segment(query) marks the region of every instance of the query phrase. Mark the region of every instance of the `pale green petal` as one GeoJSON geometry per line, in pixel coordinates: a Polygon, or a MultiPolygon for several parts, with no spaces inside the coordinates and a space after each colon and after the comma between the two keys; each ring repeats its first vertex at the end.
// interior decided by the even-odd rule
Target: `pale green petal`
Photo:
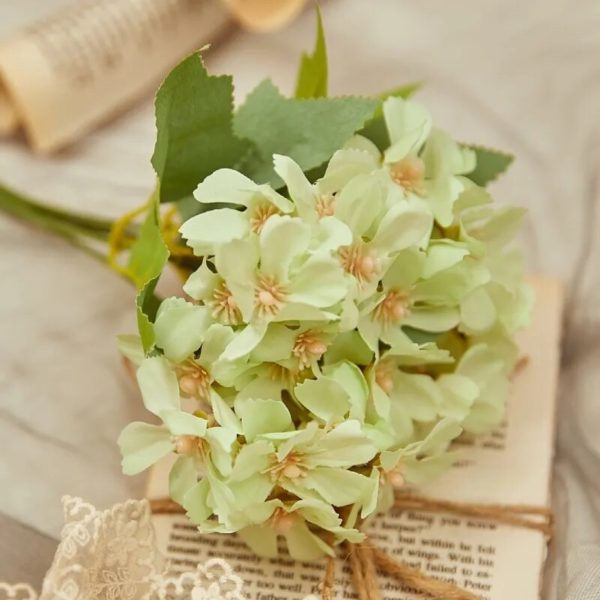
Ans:
{"type": "MultiPolygon", "coordinates": [[[[329,321],[338,320],[339,318],[335,313],[323,310],[313,305],[295,302],[290,301],[284,305],[280,311],[271,319],[276,322],[293,321],[329,321]]],[[[329,293],[326,291],[323,298],[329,293]]]]}
{"type": "Polygon", "coordinates": [[[206,438],[210,445],[211,455],[212,462],[219,472],[225,477],[229,475],[232,469],[232,448],[237,438],[236,432],[230,429],[223,427],[210,427],[206,433],[206,438]]]}
{"type": "Polygon", "coordinates": [[[369,491],[370,485],[369,478],[365,476],[355,472],[341,468],[322,467],[318,467],[309,471],[298,484],[298,485],[315,491],[327,502],[335,506],[345,506],[363,500],[369,491]]]}
{"type": "Polygon", "coordinates": [[[424,182],[426,192],[425,199],[437,222],[443,227],[449,227],[453,221],[453,210],[454,204],[462,192],[464,188],[461,182],[457,177],[452,176],[448,176],[424,182]]]}
{"type": "Polygon", "coordinates": [[[291,357],[294,344],[299,332],[283,325],[275,323],[270,323],[266,333],[256,348],[252,351],[251,360],[256,363],[275,362],[283,360],[291,357]]]}
{"type": "Polygon", "coordinates": [[[144,360],[137,372],[137,379],[145,407],[154,414],[160,416],[161,411],[170,410],[178,410],[180,406],[179,386],[178,381],[167,360],[163,357],[152,357],[144,360]]]}
{"type": "Polygon", "coordinates": [[[140,422],[132,422],[120,434],[118,441],[122,456],[122,463],[123,473],[127,475],[134,475],[143,471],[174,450],[174,446],[170,434],[166,427],[152,425],[140,422]]]}
{"type": "Polygon", "coordinates": [[[269,365],[264,365],[262,369],[259,368],[257,376],[242,387],[237,395],[235,403],[237,408],[239,401],[248,398],[255,399],[257,398],[275,400],[280,401],[282,390],[287,386],[281,379],[273,378],[269,365]]]}
{"type": "Polygon", "coordinates": [[[304,428],[292,433],[280,445],[277,452],[277,457],[278,461],[282,461],[292,450],[299,449],[303,454],[313,441],[318,440],[322,437],[322,430],[320,430],[318,424],[314,421],[309,421],[304,428]]]}
{"type": "Polygon", "coordinates": [[[361,518],[364,519],[376,511],[379,499],[380,479],[380,474],[379,469],[373,467],[369,480],[369,485],[366,492],[361,514],[361,518]]]}
{"type": "Polygon", "coordinates": [[[211,388],[210,398],[211,400],[211,405],[214,417],[218,424],[236,433],[241,434],[241,424],[239,420],[232,409],[215,390],[211,388]]]}
{"type": "Polygon", "coordinates": [[[331,364],[346,360],[350,361],[358,365],[365,366],[369,364],[373,357],[373,352],[365,342],[357,330],[350,330],[337,334],[324,356],[324,360],[325,364],[331,364]]]}
{"type": "Polygon", "coordinates": [[[370,173],[379,167],[379,161],[369,152],[354,148],[345,148],[335,152],[329,162],[325,174],[322,179],[318,181],[319,189],[324,193],[331,194],[337,192],[356,176],[370,173]]]}
{"type": "Polygon", "coordinates": [[[437,382],[442,391],[443,397],[443,401],[439,411],[440,415],[453,418],[459,421],[465,418],[469,413],[471,407],[476,399],[479,395],[479,388],[470,378],[454,373],[440,375],[437,382]]]}
{"type": "Polygon", "coordinates": [[[318,221],[313,227],[313,235],[309,251],[315,253],[328,254],[344,246],[350,245],[353,239],[352,232],[348,226],[336,217],[332,216],[325,216],[318,221]]]}
{"type": "Polygon", "coordinates": [[[280,401],[268,399],[245,399],[236,403],[236,413],[240,416],[244,435],[248,441],[252,441],[259,435],[265,433],[287,431],[293,427],[290,414],[284,403],[280,401]]]}
{"type": "Polygon", "coordinates": [[[228,288],[232,293],[235,301],[245,320],[249,321],[254,310],[254,293],[256,273],[259,256],[258,247],[254,240],[248,239],[246,240],[234,240],[218,248],[215,257],[216,268],[225,281],[228,288]]]}
{"type": "Polygon", "coordinates": [[[203,203],[224,203],[235,204],[247,207],[251,205],[252,201],[263,198],[268,200],[283,212],[289,212],[292,208],[290,202],[267,185],[258,185],[237,171],[225,168],[217,170],[203,180],[198,186],[194,194],[195,199],[203,203]]]}
{"type": "Polygon", "coordinates": [[[307,465],[349,468],[350,467],[367,463],[377,454],[377,449],[364,433],[358,420],[347,420],[326,433],[321,439],[314,441],[310,448],[310,453],[304,458],[307,465]]]}
{"type": "Polygon", "coordinates": [[[339,383],[347,393],[350,404],[350,409],[349,418],[363,421],[365,417],[366,408],[369,391],[367,382],[361,370],[354,364],[348,361],[344,361],[337,364],[331,365],[325,368],[324,373],[339,383]]]}
{"type": "Polygon", "coordinates": [[[317,217],[315,210],[316,202],[315,191],[312,185],[307,179],[299,165],[292,159],[286,156],[275,154],[273,156],[274,170],[286,184],[290,196],[296,205],[298,213],[302,218],[308,222],[316,221],[317,217]]]}
{"type": "Polygon", "coordinates": [[[169,475],[169,495],[174,501],[182,505],[186,494],[197,484],[197,471],[194,458],[185,456],[179,456],[176,460],[171,469],[169,475]]]}
{"type": "Polygon", "coordinates": [[[212,319],[209,307],[192,304],[181,298],[172,297],[164,300],[158,310],[154,326],[156,345],[164,351],[164,355],[173,362],[181,362],[194,353],[201,345],[206,331],[210,325],[212,319]]]}
{"type": "Polygon", "coordinates": [[[220,358],[226,361],[233,361],[237,359],[248,355],[261,341],[267,329],[267,323],[263,321],[254,323],[247,326],[241,331],[236,333],[234,339],[228,344],[220,358]]]}
{"type": "Polygon", "coordinates": [[[420,244],[430,234],[432,226],[432,219],[430,214],[423,210],[419,210],[404,203],[393,205],[381,222],[371,245],[384,254],[392,254],[414,245],[420,244]]]}
{"type": "Polygon", "coordinates": [[[496,321],[497,315],[496,309],[489,295],[484,287],[480,287],[469,294],[462,302],[460,306],[460,314],[463,326],[468,333],[483,332],[492,327],[496,321]]]}
{"type": "Polygon", "coordinates": [[[375,163],[379,165],[382,157],[379,149],[370,139],[358,134],[354,134],[343,146],[344,149],[350,149],[359,150],[370,155],[375,163]]]}
{"type": "Polygon", "coordinates": [[[451,441],[458,437],[462,432],[462,427],[456,420],[449,418],[445,418],[436,423],[424,439],[411,445],[405,449],[404,454],[423,455],[433,454],[445,452],[451,441]]]}
{"type": "Polygon", "coordinates": [[[462,147],[458,144],[446,133],[440,129],[434,128],[430,134],[421,157],[425,163],[426,171],[426,178],[433,179],[445,177],[452,175],[461,175],[474,171],[476,159],[474,151],[468,148],[462,147]]]}
{"type": "Polygon", "coordinates": [[[396,371],[393,377],[393,390],[391,394],[392,403],[403,408],[411,418],[421,421],[431,421],[435,419],[437,415],[438,409],[442,402],[442,395],[434,380],[429,375],[412,374],[396,371]]]}
{"type": "Polygon", "coordinates": [[[390,148],[386,151],[385,158],[386,162],[392,162],[399,161],[410,153],[417,153],[431,131],[432,120],[428,111],[420,104],[397,97],[391,96],[384,101],[383,108],[384,117],[391,143],[390,148]]]}
{"type": "Polygon", "coordinates": [[[145,355],[140,336],[136,335],[119,335],[117,338],[117,346],[121,354],[135,365],[138,366],[143,362],[145,355]]]}
{"type": "Polygon", "coordinates": [[[302,303],[318,307],[328,307],[340,301],[348,291],[348,284],[343,270],[338,261],[332,258],[316,256],[307,261],[294,276],[289,287],[289,302],[302,303]]]}
{"type": "Polygon", "coordinates": [[[340,526],[342,522],[340,517],[330,504],[318,499],[309,498],[296,501],[290,508],[291,512],[299,511],[306,520],[324,529],[330,530],[340,526]]]}
{"type": "Polygon", "coordinates": [[[268,558],[278,558],[277,533],[269,523],[262,525],[254,525],[241,529],[238,533],[241,538],[250,548],[256,555],[268,558]]]}
{"type": "Polygon", "coordinates": [[[457,326],[461,319],[458,308],[445,306],[439,307],[420,307],[412,309],[408,316],[403,319],[402,325],[407,325],[416,329],[431,332],[441,332],[448,331],[457,326]]]}
{"type": "Polygon", "coordinates": [[[502,362],[486,344],[478,344],[469,348],[461,358],[456,370],[456,372],[472,379],[480,385],[483,385],[499,374],[503,372],[503,367],[502,362]]]}
{"type": "Polygon", "coordinates": [[[212,272],[209,268],[206,260],[204,260],[199,268],[191,274],[183,286],[183,290],[191,297],[197,300],[205,299],[211,297],[215,289],[222,281],[221,277],[217,274],[212,272]]]}
{"type": "Polygon", "coordinates": [[[412,285],[422,274],[424,264],[426,259],[424,253],[415,248],[407,248],[399,253],[386,271],[382,280],[385,289],[389,290],[404,291],[408,291],[412,285]]]}
{"type": "Polygon", "coordinates": [[[200,437],[204,437],[206,432],[207,424],[207,420],[191,414],[177,410],[168,410],[161,412],[161,417],[170,432],[174,435],[190,435],[200,437]]]}
{"type": "Polygon", "coordinates": [[[212,364],[218,360],[226,347],[232,340],[234,336],[233,330],[229,327],[214,322],[206,331],[202,345],[200,356],[196,362],[210,371],[212,364]]]}
{"type": "Polygon", "coordinates": [[[260,269],[263,274],[275,277],[277,281],[283,282],[287,281],[288,272],[291,262],[308,248],[310,240],[310,227],[300,219],[287,216],[272,216],[265,224],[260,235],[260,252],[261,260],[260,269]]]}
{"type": "Polygon", "coordinates": [[[382,178],[373,176],[361,175],[356,177],[347,185],[341,191],[335,198],[335,217],[348,225],[357,239],[366,233],[379,216],[384,206],[385,194],[386,190],[382,178]]]}
{"type": "Polygon", "coordinates": [[[224,203],[235,204],[247,207],[251,199],[257,192],[257,184],[236,170],[227,168],[217,170],[203,180],[197,187],[194,193],[195,199],[202,203],[224,203]]]}
{"type": "Polygon", "coordinates": [[[208,498],[210,491],[210,486],[207,478],[203,478],[188,491],[184,496],[182,504],[186,511],[188,516],[192,522],[198,525],[202,523],[210,517],[213,512],[208,503],[208,498]]]}
{"type": "Polygon", "coordinates": [[[408,460],[403,465],[403,475],[407,482],[414,485],[422,485],[439,477],[448,470],[464,456],[459,452],[449,452],[447,453],[425,458],[420,460],[408,460]]]}
{"type": "Polygon", "coordinates": [[[212,254],[218,246],[235,239],[241,239],[249,233],[249,222],[247,217],[240,211],[228,208],[223,208],[205,212],[195,216],[183,223],[179,230],[182,236],[197,255],[212,254]]]}
{"type": "Polygon", "coordinates": [[[383,325],[379,320],[373,319],[371,313],[360,317],[357,328],[362,338],[371,351],[378,355],[379,351],[379,339],[381,338],[383,331],[383,325]]]}
{"type": "Polygon", "coordinates": [[[272,463],[272,456],[275,451],[273,444],[265,440],[259,440],[250,444],[246,444],[242,446],[236,458],[230,477],[231,481],[240,481],[265,471],[272,463]]]}
{"type": "Polygon", "coordinates": [[[337,422],[344,418],[350,409],[349,396],[345,389],[333,378],[325,376],[315,380],[307,380],[298,385],[294,389],[294,394],[298,401],[318,418],[322,420],[326,423],[332,423],[337,422]]]}
{"type": "Polygon", "coordinates": [[[438,272],[451,267],[460,262],[463,258],[469,254],[468,250],[464,245],[449,241],[436,241],[431,243],[427,251],[426,259],[423,267],[422,278],[428,278],[438,272]]]}
{"type": "Polygon", "coordinates": [[[304,520],[299,520],[296,524],[289,529],[284,535],[286,539],[289,552],[291,557],[297,560],[308,561],[313,561],[323,556],[327,548],[329,548],[329,554],[333,556],[333,550],[326,545],[321,539],[310,531],[304,520]]]}

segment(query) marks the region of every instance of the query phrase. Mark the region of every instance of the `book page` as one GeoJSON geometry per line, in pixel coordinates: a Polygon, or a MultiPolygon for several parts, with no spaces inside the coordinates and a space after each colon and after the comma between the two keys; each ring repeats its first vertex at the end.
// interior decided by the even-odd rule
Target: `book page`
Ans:
{"type": "MultiPolygon", "coordinates": [[[[471,442],[467,461],[457,466],[437,481],[419,490],[423,494],[438,498],[477,502],[522,503],[544,506],[549,505],[549,483],[553,452],[555,403],[559,358],[562,299],[560,285],[552,280],[536,279],[533,283],[537,299],[532,326],[519,337],[522,354],[528,356],[528,365],[515,376],[507,411],[506,421],[498,431],[471,442]]],[[[545,558],[546,542],[541,532],[495,524],[489,521],[416,511],[395,510],[375,519],[367,531],[373,542],[396,558],[435,577],[452,582],[487,600],[535,600],[539,598],[541,569],[545,558]]],[[[155,515],[153,519],[160,549],[171,562],[171,569],[174,574],[194,569],[198,563],[214,557],[225,558],[245,581],[245,596],[259,600],[299,600],[310,594],[318,594],[318,587],[324,575],[324,562],[307,563],[297,562],[284,555],[276,560],[258,558],[235,536],[200,535],[184,515],[155,515]]],[[[348,559],[340,552],[336,565],[336,599],[357,599],[353,588],[348,559]]],[[[380,583],[383,598],[391,600],[414,600],[421,597],[395,580],[381,574],[380,583]]],[[[148,498],[165,497],[168,464],[161,464],[153,470],[148,487],[148,498]]]]}
{"type": "Polygon", "coordinates": [[[217,38],[230,20],[220,0],[80,0],[59,13],[32,26],[0,45],[0,134],[10,133],[19,123],[23,126],[32,145],[38,151],[49,152],[74,141],[94,126],[117,113],[142,94],[155,87],[170,68],[188,53],[217,38]]]}

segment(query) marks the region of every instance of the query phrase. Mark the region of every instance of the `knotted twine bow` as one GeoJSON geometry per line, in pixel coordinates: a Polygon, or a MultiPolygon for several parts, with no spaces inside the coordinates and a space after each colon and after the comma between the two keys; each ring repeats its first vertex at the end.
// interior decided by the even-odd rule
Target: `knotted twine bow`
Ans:
{"type": "MultiPolygon", "coordinates": [[[[345,543],[346,557],[350,564],[353,583],[360,600],[381,600],[378,579],[378,572],[391,576],[412,589],[436,599],[453,600],[479,600],[479,597],[452,583],[441,581],[394,558],[389,554],[373,545],[368,537],[362,542],[358,544],[345,543]]],[[[456,502],[432,499],[398,492],[395,500],[394,507],[401,510],[412,510],[436,513],[445,513],[487,520],[497,523],[539,531],[549,539],[552,535],[552,514],[549,508],[523,505],[483,504],[456,502]]],[[[322,585],[322,600],[333,600],[335,584],[335,559],[329,556],[322,585]]],[[[151,500],[151,509],[156,514],[182,514],[186,512],[178,504],[167,498],[151,500]]]]}

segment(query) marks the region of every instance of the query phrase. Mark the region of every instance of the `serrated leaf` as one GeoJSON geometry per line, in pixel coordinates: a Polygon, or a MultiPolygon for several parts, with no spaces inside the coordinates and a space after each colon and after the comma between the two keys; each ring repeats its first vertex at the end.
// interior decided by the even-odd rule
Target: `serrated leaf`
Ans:
{"type": "Polygon", "coordinates": [[[464,145],[476,152],[476,168],[466,176],[475,183],[484,187],[489,183],[497,178],[506,171],[514,159],[513,155],[496,150],[474,145],[464,145]]]}
{"type": "Polygon", "coordinates": [[[378,95],[379,104],[372,118],[366,123],[364,128],[359,133],[369,139],[382,151],[390,146],[390,141],[383,115],[382,105],[385,100],[390,97],[401,97],[405,99],[409,98],[422,87],[422,82],[413,82],[386,91],[378,95]]]}
{"type": "Polygon", "coordinates": [[[250,94],[234,116],[234,129],[237,135],[253,142],[255,150],[244,164],[243,171],[258,183],[269,182],[278,187],[282,182],[273,170],[272,157],[274,153],[290,156],[305,171],[316,168],[323,163],[357,131],[361,129],[377,108],[377,100],[369,98],[351,97],[307,99],[291,99],[284,97],[270,80],[265,80],[250,94]]]}
{"type": "Polygon", "coordinates": [[[231,76],[212,76],[208,74],[199,54],[193,54],[178,65],[167,77],[159,89],[155,104],[157,136],[152,162],[160,181],[160,202],[179,200],[192,194],[197,185],[208,175],[219,168],[234,167],[239,164],[248,149],[248,143],[236,137],[232,130],[233,100],[233,85],[231,76]]]}
{"type": "Polygon", "coordinates": [[[153,293],[163,268],[166,264],[169,256],[169,251],[162,237],[159,219],[159,193],[158,186],[150,200],[148,212],[145,220],[140,229],[139,235],[131,249],[127,270],[139,291],[136,300],[136,307],[138,328],[144,350],[147,353],[154,344],[154,335],[153,322],[160,302],[153,293]]]}
{"type": "Polygon", "coordinates": [[[302,54],[297,76],[295,95],[296,98],[307,98],[326,97],[328,85],[328,65],[326,45],[321,13],[317,4],[316,8],[317,26],[315,47],[312,54],[304,53],[302,54]]]}

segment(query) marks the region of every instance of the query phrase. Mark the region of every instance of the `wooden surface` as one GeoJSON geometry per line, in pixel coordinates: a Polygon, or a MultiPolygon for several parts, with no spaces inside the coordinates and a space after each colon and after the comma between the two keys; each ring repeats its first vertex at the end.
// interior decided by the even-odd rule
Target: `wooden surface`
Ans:
{"type": "MultiPolygon", "coordinates": [[[[524,204],[531,213],[523,238],[529,269],[561,276],[568,287],[555,491],[560,508],[558,548],[576,552],[599,543],[600,484],[597,475],[600,441],[600,335],[599,136],[600,112],[600,5],[597,1],[523,0],[422,0],[418,2],[381,0],[368,6],[361,0],[328,0],[323,7],[331,60],[331,90],[335,93],[373,92],[416,79],[428,82],[422,96],[437,120],[459,139],[505,148],[519,156],[512,171],[494,190],[499,199],[524,204]]],[[[49,558],[48,539],[58,537],[62,520],[59,500],[62,494],[79,495],[101,507],[141,492],[142,480],[122,477],[115,440],[123,425],[142,413],[121,369],[113,335],[134,330],[133,290],[103,267],[58,241],[0,216],[0,324],[0,438],[3,442],[0,463],[0,579],[39,581],[42,565],[49,558]]],[[[154,181],[149,161],[154,135],[151,102],[147,101],[52,160],[32,157],[22,140],[0,142],[0,179],[39,198],[108,215],[116,215],[144,200],[154,181]]],[[[291,89],[298,52],[312,44],[314,18],[307,14],[284,31],[264,36],[238,33],[210,52],[208,62],[213,71],[235,73],[238,98],[268,74],[287,91],[291,89]]],[[[0,2],[0,34],[63,2],[59,0],[29,0],[19,3],[0,2]]],[[[556,568],[548,573],[549,585],[561,576],[556,568]]]]}

